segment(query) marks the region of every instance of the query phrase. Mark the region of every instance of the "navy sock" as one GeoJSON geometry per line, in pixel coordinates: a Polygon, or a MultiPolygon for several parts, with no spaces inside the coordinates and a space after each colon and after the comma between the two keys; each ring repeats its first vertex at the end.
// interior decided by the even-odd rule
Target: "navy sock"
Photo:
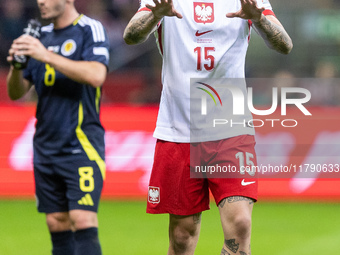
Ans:
{"type": "Polygon", "coordinates": [[[70,229],[69,231],[55,232],[51,232],[51,238],[53,247],[52,248],[52,254],[55,255],[74,255],[74,243],[75,245],[74,238],[74,234],[70,229]]]}
{"type": "Polygon", "coordinates": [[[81,229],[83,230],[78,230],[74,233],[75,239],[75,255],[102,255],[101,248],[98,236],[98,228],[92,227],[93,228],[81,229]]]}

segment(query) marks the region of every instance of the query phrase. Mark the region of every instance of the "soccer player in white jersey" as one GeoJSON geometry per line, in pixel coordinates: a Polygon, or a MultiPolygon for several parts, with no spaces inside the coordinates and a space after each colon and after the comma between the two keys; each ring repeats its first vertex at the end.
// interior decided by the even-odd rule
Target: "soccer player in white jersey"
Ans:
{"type": "MultiPolygon", "coordinates": [[[[156,128],[154,135],[157,139],[154,161],[149,187],[147,209],[148,213],[166,213],[170,214],[169,233],[170,241],[168,255],[193,254],[199,237],[201,212],[209,208],[209,188],[219,209],[224,236],[224,242],[221,254],[250,254],[251,218],[253,205],[257,198],[257,182],[256,178],[220,178],[190,178],[190,147],[193,143],[190,139],[190,78],[244,78],[244,64],[251,26],[262,37],[268,47],[286,55],[293,47],[290,37],[276,17],[268,0],[227,0],[223,1],[201,0],[141,0],[140,8],[130,21],[124,32],[124,38],[127,44],[136,44],[144,42],[152,32],[156,33],[157,42],[163,58],[162,79],[163,88],[156,128]]],[[[207,155],[214,155],[209,162],[213,164],[219,163],[240,168],[239,160],[234,155],[250,155],[252,164],[256,164],[253,130],[249,128],[213,136],[202,131],[202,137],[199,144],[203,161],[207,155]]]]}

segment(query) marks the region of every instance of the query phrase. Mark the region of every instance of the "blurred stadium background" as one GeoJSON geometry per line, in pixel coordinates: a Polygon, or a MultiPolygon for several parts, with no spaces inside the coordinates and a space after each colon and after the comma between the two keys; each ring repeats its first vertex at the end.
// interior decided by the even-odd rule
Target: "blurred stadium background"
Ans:
{"type": "MultiPolygon", "coordinates": [[[[156,119],[161,88],[160,77],[161,60],[152,35],[148,42],[140,46],[128,46],[123,42],[122,33],[127,23],[138,8],[138,0],[76,0],[77,10],[101,21],[107,29],[111,43],[110,73],[104,85],[102,120],[106,130],[107,178],[103,193],[103,202],[99,210],[100,232],[104,254],[166,254],[167,240],[167,215],[154,216],[145,214],[147,183],[151,168],[155,140],[152,135],[156,119]]],[[[299,86],[307,88],[313,94],[308,108],[313,114],[313,119],[302,118],[300,112],[291,110],[289,118],[299,119],[299,126],[293,129],[278,127],[274,129],[266,127],[259,129],[257,137],[259,162],[269,165],[339,164],[340,126],[339,90],[340,44],[340,0],[271,0],[275,12],[293,39],[294,49],[290,55],[283,56],[266,49],[261,39],[253,32],[248,52],[246,70],[247,76],[255,79],[266,78],[274,79],[277,87],[299,86]]],[[[24,253],[28,255],[49,254],[51,247],[43,215],[37,213],[35,209],[32,167],[32,138],[34,130],[34,117],[36,97],[33,91],[20,101],[12,102],[7,98],[5,78],[8,70],[6,58],[11,41],[20,35],[29,18],[39,17],[35,0],[0,0],[0,196],[0,255],[18,255],[24,253]]],[[[254,209],[252,246],[253,254],[263,255],[326,254],[337,254],[340,250],[340,205],[340,181],[320,173],[303,180],[295,173],[283,177],[270,175],[260,181],[260,200],[254,209]]],[[[202,232],[196,254],[201,255],[219,254],[222,243],[222,235],[216,207],[212,202],[211,210],[203,215],[202,232]]],[[[259,81],[254,95],[257,105],[270,105],[271,91],[259,81]]]]}

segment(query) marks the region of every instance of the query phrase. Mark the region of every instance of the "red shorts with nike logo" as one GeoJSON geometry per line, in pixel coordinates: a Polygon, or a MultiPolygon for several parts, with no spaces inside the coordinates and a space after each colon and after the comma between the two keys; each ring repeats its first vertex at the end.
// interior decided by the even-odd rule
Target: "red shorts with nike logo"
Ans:
{"type": "Polygon", "coordinates": [[[196,143],[177,143],[160,140],[157,140],[153,167],[150,179],[148,192],[147,213],[157,214],[164,213],[179,215],[191,215],[209,209],[209,189],[211,192],[217,205],[222,199],[232,196],[242,196],[251,198],[257,201],[257,194],[258,184],[256,174],[243,171],[247,166],[257,166],[255,151],[255,140],[253,135],[242,135],[236,137],[215,141],[196,143]],[[216,176],[216,171],[219,171],[216,176]]]}

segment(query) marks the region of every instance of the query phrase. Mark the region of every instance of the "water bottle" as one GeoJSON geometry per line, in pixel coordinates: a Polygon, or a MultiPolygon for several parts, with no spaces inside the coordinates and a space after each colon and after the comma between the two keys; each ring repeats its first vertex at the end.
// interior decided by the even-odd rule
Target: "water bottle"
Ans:
{"type": "MultiPolygon", "coordinates": [[[[26,28],[24,28],[24,34],[30,35],[31,36],[35,38],[40,38],[40,31],[41,25],[39,21],[35,19],[30,19],[26,28]]],[[[25,68],[26,68],[29,58],[28,56],[22,55],[14,55],[13,58],[12,65],[13,65],[15,69],[21,70],[25,68]]]]}

